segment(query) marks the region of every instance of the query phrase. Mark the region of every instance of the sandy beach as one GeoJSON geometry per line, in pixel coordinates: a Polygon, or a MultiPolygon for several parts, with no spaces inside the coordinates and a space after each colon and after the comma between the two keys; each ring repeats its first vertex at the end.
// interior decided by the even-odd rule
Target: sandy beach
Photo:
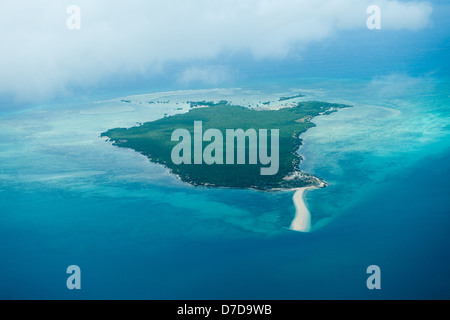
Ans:
{"type": "Polygon", "coordinates": [[[311,229],[311,218],[310,213],[305,203],[304,198],[304,192],[309,189],[315,189],[315,187],[306,187],[297,189],[293,197],[294,204],[296,209],[296,213],[290,227],[291,230],[302,232],[309,232],[311,229]]]}

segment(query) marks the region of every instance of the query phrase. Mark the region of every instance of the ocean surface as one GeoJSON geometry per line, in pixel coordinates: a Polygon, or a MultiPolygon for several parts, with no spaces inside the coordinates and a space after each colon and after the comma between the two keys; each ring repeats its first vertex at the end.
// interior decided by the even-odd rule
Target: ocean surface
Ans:
{"type": "Polygon", "coordinates": [[[448,267],[450,263],[450,192],[449,182],[450,131],[449,105],[450,83],[442,78],[393,75],[371,80],[306,80],[285,84],[284,91],[265,85],[260,89],[235,89],[170,92],[134,97],[132,103],[122,102],[123,98],[52,104],[0,115],[0,299],[13,299],[333,299],[450,298],[448,267]],[[316,126],[301,136],[305,142],[299,151],[304,157],[301,168],[328,181],[330,187],[307,192],[306,201],[312,214],[313,232],[299,233],[288,229],[296,211],[292,201],[293,192],[260,192],[249,190],[194,188],[179,181],[164,169],[131,150],[114,147],[98,135],[105,130],[120,126],[130,126],[186,110],[177,110],[182,102],[202,97],[255,103],[270,96],[275,97],[296,91],[306,93],[306,99],[347,103],[354,107],[329,115],[314,118],[316,126]],[[82,290],[69,291],[66,287],[68,265],[80,265],[82,276],[82,290]],[[368,291],[366,268],[377,264],[381,269],[382,290],[368,291]],[[151,99],[170,103],[145,104],[151,99]]]}

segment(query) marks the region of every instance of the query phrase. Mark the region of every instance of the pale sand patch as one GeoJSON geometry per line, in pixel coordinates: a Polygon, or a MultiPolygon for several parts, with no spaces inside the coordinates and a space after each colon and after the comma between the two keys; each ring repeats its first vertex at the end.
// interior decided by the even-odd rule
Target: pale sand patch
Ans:
{"type": "Polygon", "coordinates": [[[309,189],[317,189],[314,187],[306,187],[302,188],[295,189],[296,191],[293,197],[293,201],[296,209],[296,213],[290,227],[291,230],[302,232],[309,232],[311,229],[311,216],[309,211],[305,204],[304,197],[304,192],[309,189]]]}

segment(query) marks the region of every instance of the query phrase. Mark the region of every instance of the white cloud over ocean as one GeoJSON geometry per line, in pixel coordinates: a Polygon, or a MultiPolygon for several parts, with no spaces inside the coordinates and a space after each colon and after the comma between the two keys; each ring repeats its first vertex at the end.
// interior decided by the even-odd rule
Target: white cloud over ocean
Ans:
{"type": "Polygon", "coordinates": [[[232,72],[228,68],[218,65],[213,66],[201,67],[189,67],[184,70],[179,78],[179,82],[183,84],[192,83],[205,83],[215,85],[217,85],[232,78],[232,72]]]}
{"type": "MultiPolygon", "coordinates": [[[[249,54],[256,59],[283,58],[299,48],[307,48],[309,44],[327,39],[337,32],[366,28],[367,7],[372,4],[380,5],[382,15],[382,29],[419,30],[430,24],[432,5],[425,1],[357,0],[225,0],[183,0],[139,1],[75,0],[67,1],[41,0],[29,1],[0,1],[0,93],[26,100],[32,97],[47,97],[63,91],[70,85],[90,85],[116,74],[144,74],[162,72],[166,63],[216,58],[225,51],[229,54],[249,54]],[[74,4],[81,8],[81,30],[69,30],[66,26],[66,7],[74,4]]],[[[211,70],[192,66],[180,75],[180,82],[199,81],[212,82],[229,77],[229,71],[216,67],[211,70]]]]}

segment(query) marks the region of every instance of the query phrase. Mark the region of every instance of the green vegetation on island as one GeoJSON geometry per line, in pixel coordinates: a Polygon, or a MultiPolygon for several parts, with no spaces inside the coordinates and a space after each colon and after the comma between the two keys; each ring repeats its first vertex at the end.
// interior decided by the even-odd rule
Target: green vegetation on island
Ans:
{"type": "MultiPolygon", "coordinates": [[[[322,102],[301,102],[292,107],[275,110],[257,110],[228,104],[225,100],[217,103],[203,102],[192,102],[190,106],[208,106],[201,108],[192,108],[189,112],[163,118],[152,122],[148,122],[136,127],[112,129],[102,133],[102,137],[108,137],[115,146],[132,149],[146,156],[153,162],[166,166],[183,181],[195,185],[237,188],[251,188],[260,190],[283,189],[289,189],[310,186],[321,186],[325,185],[324,181],[312,175],[299,171],[298,167],[302,158],[297,152],[302,143],[299,135],[315,125],[309,121],[315,116],[328,114],[349,106],[322,102]],[[270,134],[271,129],[279,129],[279,169],[275,175],[260,175],[261,164],[249,164],[249,139],[246,139],[245,148],[246,159],[245,164],[195,164],[193,159],[190,164],[174,164],[171,156],[173,148],[180,142],[170,139],[175,129],[185,129],[194,134],[194,121],[202,121],[203,132],[209,129],[219,129],[225,138],[226,129],[241,129],[245,131],[249,129],[267,129],[270,134]]],[[[271,154],[271,146],[269,142],[267,155],[271,154]]],[[[211,142],[203,142],[203,149],[211,142]]],[[[269,133],[268,142],[272,138],[269,133]]],[[[190,153],[194,160],[194,152],[190,153]]]]}
{"type": "MultiPolygon", "coordinates": [[[[207,102],[205,101],[199,101],[195,102],[191,101],[188,101],[188,103],[190,106],[190,108],[203,107],[209,107],[214,106],[217,104],[212,101],[207,102]]],[[[219,104],[227,104],[227,101],[223,100],[218,103],[219,104]]]]}
{"type": "Polygon", "coordinates": [[[293,96],[287,97],[281,97],[279,100],[280,102],[293,99],[297,98],[306,97],[302,94],[298,94],[293,96]]]}

